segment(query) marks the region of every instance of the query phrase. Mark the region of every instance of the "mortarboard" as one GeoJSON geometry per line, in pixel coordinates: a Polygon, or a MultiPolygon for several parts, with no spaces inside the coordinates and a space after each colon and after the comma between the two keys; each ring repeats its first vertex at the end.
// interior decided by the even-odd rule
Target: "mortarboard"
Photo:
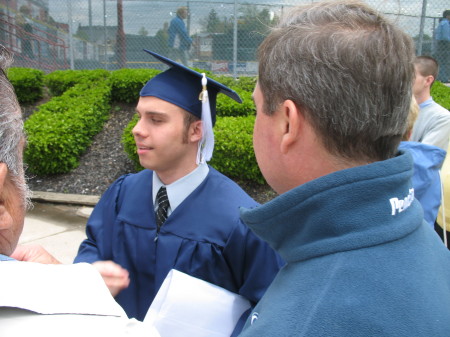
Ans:
{"type": "Polygon", "coordinates": [[[199,144],[199,150],[197,158],[197,162],[204,162],[211,159],[214,143],[214,135],[212,129],[216,119],[216,102],[217,94],[222,93],[242,104],[242,100],[236,92],[222,84],[202,74],[172,60],[151,51],[144,49],[145,51],[170,67],[169,69],[157,75],[147,82],[140,92],[140,96],[153,96],[178,106],[201,119],[203,122],[203,137],[199,144]]]}

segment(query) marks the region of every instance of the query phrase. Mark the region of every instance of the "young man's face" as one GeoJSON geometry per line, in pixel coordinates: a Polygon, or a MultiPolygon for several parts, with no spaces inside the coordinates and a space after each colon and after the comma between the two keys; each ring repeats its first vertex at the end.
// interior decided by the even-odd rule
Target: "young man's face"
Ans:
{"type": "Polygon", "coordinates": [[[196,166],[195,161],[195,148],[196,144],[192,144],[197,138],[191,136],[194,122],[187,130],[184,123],[185,111],[178,106],[155,97],[150,96],[148,97],[140,97],[136,110],[140,118],[138,122],[132,131],[134,136],[141,165],[145,168],[153,170],[157,173],[160,178],[169,175],[183,176],[183,173],[176,174],[179,172],[189,172],[196,166]]]}
{"type": "Polygon", "coordinates": [[[414,66],[415,70],[415,79],[413,85],[413,93],[415,97],[420,97],[423,93],[428,91],[429,89],[430,91],[429,78],[431,76],[424,76],[420,73],[419,68],[417,65],[414,66]]]}

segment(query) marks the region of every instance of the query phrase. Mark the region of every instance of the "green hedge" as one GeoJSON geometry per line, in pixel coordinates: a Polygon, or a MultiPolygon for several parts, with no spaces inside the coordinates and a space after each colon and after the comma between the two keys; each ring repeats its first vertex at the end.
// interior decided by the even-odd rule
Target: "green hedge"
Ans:
{"type": "Polygon", "coordinates": [[[210,77],[221,83],[235,90],[243,90],[252,93],[255,87],[256,83],[256,77],[241,77],[235,80],[234,78],[229,76],[222,75],[220,76],[212,76],[210,77]]]}
{"type": "Polygon", "coordinates": [[[44,72],[40,70],[28,68],[10,68],[8,72],[8,77],[14,88],[18,99],[19,103],[24,105],[29,104],[35,103],[43,97],[44,72]]]}
{"type": "Polygon", "coordinates": [[[214,128],[215,138],[215,144],[214,153],[210,165],[229,177],[264,184],[265,181],[258,167],[254,153],[252,136],[255,116],[246,116],[242,117],[224,117],[218,119],[214,128]]]}
{"type": "Polygon", "coordinates": [[[223,94],[218,94],[216,104],[217,116],[221,116],[223,117],[228,116],[232,116],[236,117],[239,116],[243,116],[254,115],[256,111],[253,101],[251,92],[246,91],[237,88],[234,90],[238,93],[242,100],[241,104],[235,101],[227,96],[223,94]]]}
{"type": "Polygon", "coordinates": [[[60,96],[69,89],[76,85],[87,81],[100,82],[107,79],[110,75],[109,71],[102,69],[97,69],[95,70],[60,70],[47,74],[44,78],[44,84],[48,87],[49,91],[52,96],[60,96]]]}
{"type": "Polygon", "coordinates": [[[444,84],[440,82],[436,81],[433,85],[431,89],[431,97],[432,95],[434,101],[439,104],[446,108],[448,110],[450,110],[450,87],[449,87],[444,84]]]}
{"type": "Polygon", "coordinates": [[[63,94],[40,106],[38,110],[25,123],[25,127],[28,137],[28,144],[24,155],[25,161],[28,165],[31,172],[40,175],[46,175],[66,173],[78,166],[80,156],[92,142],[93,136],[102,130],[104,123],[108,118],[110,107],[110,87],[106,81],[94,82],[87,81],[76,85],[63,94]]]}
{"type": "Polygon", "coordinates": [[[140,165],[139,158],[137,152],[136,146],[132,132],[132,130],[137,123],[138,119],[138,115],[134,115],[132,119],[125,128],[122,135],[122,145],[123,143],[124,150],[132,162],[134,163],[136,171],[140,171],[144,168],[140,165]]]}
{"type": "MultiPolygon", "coordinates": [[[[252,134],[255,116],[246,116],[242,117],[219,117],[214,128],[215,138],[215,145],[213,157],[209,164],[224,174],[232,178],[256,182],[261,184],[265,183],[256,161],[253,150],[252,134]]],[[[139,162],[139,158],[136,152],[136,146],[131,131],[137,122],[137,116],[135,116],[126,127],[122,136],[122,141],[124,149],[128,156],[135,164],[138,171],[143,169],[139,162]]]]}
{"type": "Polygon", "coordinates": [[[161,72],[160,70],[152,69],[121,69],[112,72],[110,77],[111,87],[111,94],[113,101],[118,102],[133,103],[137,103],[139,97],[139,93],[142,88],[146,82],[161,72]]]}

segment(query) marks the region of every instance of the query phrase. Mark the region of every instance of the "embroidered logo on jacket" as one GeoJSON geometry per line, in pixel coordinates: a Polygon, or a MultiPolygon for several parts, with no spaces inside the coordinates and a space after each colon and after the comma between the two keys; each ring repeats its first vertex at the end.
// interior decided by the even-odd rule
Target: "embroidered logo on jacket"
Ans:
{"type": "Polygon", "coordinates": [[[391,206],[392,211],[391,215],[396,215],[398,210],[398,214],[404,211],[410,206],[414,199],[414,189],[410,187],[408,196],[401,200],[397,198],[393,198],[389,199],[391,206]]]}
{"type": "Polygon", "coordinates": [[[257,312],[254,312],[251,317],[251,321],[250,322],[252,326],[254,322],[258,319],[259,315],[257,312]]]}

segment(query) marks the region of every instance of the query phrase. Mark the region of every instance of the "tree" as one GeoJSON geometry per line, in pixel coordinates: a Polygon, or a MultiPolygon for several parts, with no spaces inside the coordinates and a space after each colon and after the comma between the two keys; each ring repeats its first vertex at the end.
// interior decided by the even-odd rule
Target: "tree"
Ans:
{"type": "Polygon", "coordinates": [[[232,28],[232,23],[226,18],[220,19],[215,9],[212,9],[209,13],[208,17],[204,20],[200,20],[201,23],[205,32],[212,33],[225,33],[231,26],[232,28]]]}
{"type": "Polygon", "coordinates": [[[138,33],[138,35],[143,36],[148,36],[148,30],[144,29],[146,28],[142,26],[139,30],[138,33]]]}

